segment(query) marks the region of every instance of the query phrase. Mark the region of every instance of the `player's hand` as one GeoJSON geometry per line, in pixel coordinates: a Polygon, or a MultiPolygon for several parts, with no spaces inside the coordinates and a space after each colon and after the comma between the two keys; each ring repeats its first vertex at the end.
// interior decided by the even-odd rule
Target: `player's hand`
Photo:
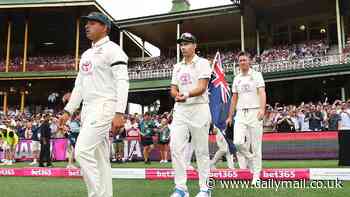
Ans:
{"type": "Polygon", "coordinates": [[[226,119],[226,125],[228,126],[232,126],[232,120],[231,115],[230,117],[226,119]]]}
{"type": "Polygon", "coordinates": [[[258,120],[260,121],[264,119],[265,111],[266,110],[259,110],[258,114],[257,115],[258,120]]]}
{"type": "Polygon", "coordinates": [[[60,127],[63,127],[70,118],[70,115],[69,114],[65,112],[66,113],[62,113],[64,114],[59,118],[59,123],[60,127]]]}
{"type": "Polygon", "coordinates": [[[175,99],[176,102],[185,102],[187,98],[182,94],[180,94],[176,96],[175,99]]]}
{"type": "Polygon", "coordinates": [[[237,153],[233,154],[233,158],[232,156],[233,160],[234,163],[238,162],[237,154],[235,154],[237,153]]]}
{"type": "Polygon", "coordinates": [[[112,133],[115,133],[120,129],[124,127],[125,122],[123,114],[116,114],[114,118],[112,120],[112,127],[111,129],[112,133]]]}

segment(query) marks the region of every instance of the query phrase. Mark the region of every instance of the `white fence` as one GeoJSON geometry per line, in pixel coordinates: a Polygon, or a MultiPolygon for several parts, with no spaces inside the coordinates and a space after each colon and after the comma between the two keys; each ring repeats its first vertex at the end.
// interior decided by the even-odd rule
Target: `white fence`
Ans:
{"type": "MultiPolygon", "coordinates": [[[[300,69],[304,70],[326,66],[340,64],[345,64],[350,63],[350,53],[340,56],[342,55],[334,55],[317,57],[313,57],[301,59],[280,61],[274,62],[255,64],[251,66],[256,70],[264,73],[279,72],[293,70],[300,70],[300,69]]],[[[146,79],[170,78],[172,74],[172,67],[167,69],[149,70],[137,71],[135,70],[129,71],[129,77],[131,80],[146,79]]],[[[238,65],[236,62],[224,63],[224,69],[226,73],[230,73],[239,74],[239,69],[238,65]]]]}

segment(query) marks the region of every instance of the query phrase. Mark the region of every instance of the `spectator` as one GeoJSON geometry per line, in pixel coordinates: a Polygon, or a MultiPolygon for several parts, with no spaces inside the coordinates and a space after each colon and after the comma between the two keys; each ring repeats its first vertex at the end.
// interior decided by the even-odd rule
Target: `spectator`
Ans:
{"type": "Polygon", "coordinates": [[[27,122],[26,125],[25,130],[24,134],[25,132],[24,136],[25,134],[25,139],[32,139],[33,132],[32,131],[32,123],[31,122],[27,122]]]}
{"type": "Polygon", "coordinates": [[[114,162],[121,163],[125,161],[124,154],[124,141],[126,137],[126,132],[125,128],[123,128],[114,136],[113,140],[113,144],[115,152],[115,157],[112,161],[114,162]]]}
{"type": "Polygon", "coordinates": [[[51,132],[49,120],[50,119],[49,115],[45,115],[42,121],[43,121],[42,125],[40,127],[40,143],[41,147],[39,159],[39,167],[45,167],[44,164],[45,163],[46,163],[46,167],[52,167],[50,149],[50,144],[51,132]]]}
{"type": "Polygon", "coordinates": [[[144,115],[144,118],[140,125],[141,131],[141,144],[142,144],[144,148],[143,152],[144,154],[144,158],[145,164],[149,164],[151,163],[149,157],[150,153],[154,147],[153,142],[153,138],[154,130],[156,127],[155,123],[151,118],[150,114],[147,111],[144,115]]]}
{"type": "Polygon", "coordinates": [[[328,127],[329,125],[328,129],[331,131],[335,131],[339,130],[340,123],[341,119],[341,117],[338,113],[337,115],[336,108],[334,107],[333,106],[330,112],[330,114],[327,120],[328,120],[328,127]]]}
{"type": "Polygon", "coordinates": [[[66,168],[68,168],[75,169],[76,167],[74,164],[74,159],[75,147],[77,139],[79,135],[80,129],[80,116],[78,112],[74,113],[72,117],[71,116],[71,121],[67,123],[67,128],[63,128],[66,132],[67,130],[66,135],[68,139],[68,163],[66,168]]]}
{"type": "Polygon", "coordinates": [[[128,136],[132,137],[139,136],[140,134],[139,124],[137,122],[135,117],[131,117],[127,122],[125,126],[126,134],[128,136]]]}
{"type": "Polygon", "coordinates": [[[40,148],[40,142],[39,138],[40,132],[40,127],[42,123],[43,122],[39,123],[41,122],[37,123],[36,120],[33,124],[32,133],[32,150],[33,162],[30,163],[30,165],[37,165],[38,163],[40,148]]]}
{"type": "Polygon", "coordinates": [[[160,155],[161,159],[160,158],[160,163],[168,163],[169,142],[170,140],[170,130],[168,126],[168,121],[166,117],[163,117],[161,120],[161,124],[158,130],[159,134],[160,155]]]}
{"type": "Polygon", "coordinates": [[[313,104],[310,109],[310,112],[306,114],[306,115],[305,119],[309,120],[309,127],[311,131],[320,131],[321,129],[321,123],[323,119],[322,115],[319,109],[316,110],[316,108],[313,104]]]}
{"type": "Polygon", "coordinates": [[[344,103],[344,105],[343,103],[341,107],[340,118],[341,116],[340,124],[339,126],[340,130],[350,130],[350,110],[348,104],[344,103]]]}
{"type": "Polygon", "coordinates": [[[287,112],[283,112],[281,116],[278,118],[277,123],[277,130],[281,132],[288,132],[295,131],[294,125],[292,120],[290,116],[289,116],[287,112]]]}
{"type": "Polygon", "coordinates": [[[300,127],[298,119],[297,113],[294,109],[293,111],[290,111],[289,114],[290,118],[293,123],[293,127],[294,131],[300,131],[300,127]]]}

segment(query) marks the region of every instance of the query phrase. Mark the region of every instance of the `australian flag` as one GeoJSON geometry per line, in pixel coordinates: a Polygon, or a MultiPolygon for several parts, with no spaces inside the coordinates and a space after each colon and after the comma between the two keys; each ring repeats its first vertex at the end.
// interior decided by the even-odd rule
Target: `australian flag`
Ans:
{"type": "Polygon", "coordinates": [[[229,139],[228,134],[228,130],[226,123],[227,115],[228,115],[231,102],[231,96],[229,86],[225,78],[225,73],[223,69],[220,54],[221,53],[217,52],[214,59],[213,64],[213,72],[209,84],[209,102],[212,119],[213,124],[218,128],[225,138],[226,142],[228,143],[230,154],[236,154],[236,148],[233,143],[233,139],[229,139]]]}

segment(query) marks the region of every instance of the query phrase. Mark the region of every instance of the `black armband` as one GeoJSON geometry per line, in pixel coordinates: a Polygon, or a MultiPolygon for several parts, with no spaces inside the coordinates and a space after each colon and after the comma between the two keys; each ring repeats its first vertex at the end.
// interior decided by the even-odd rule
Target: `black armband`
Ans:
{"type": "Polygon", "coordinates": [[[119,65],[127,65],[127,62],[123,61],[119,61],[115,62],[110,65],[111,67],[119,65]]]}

